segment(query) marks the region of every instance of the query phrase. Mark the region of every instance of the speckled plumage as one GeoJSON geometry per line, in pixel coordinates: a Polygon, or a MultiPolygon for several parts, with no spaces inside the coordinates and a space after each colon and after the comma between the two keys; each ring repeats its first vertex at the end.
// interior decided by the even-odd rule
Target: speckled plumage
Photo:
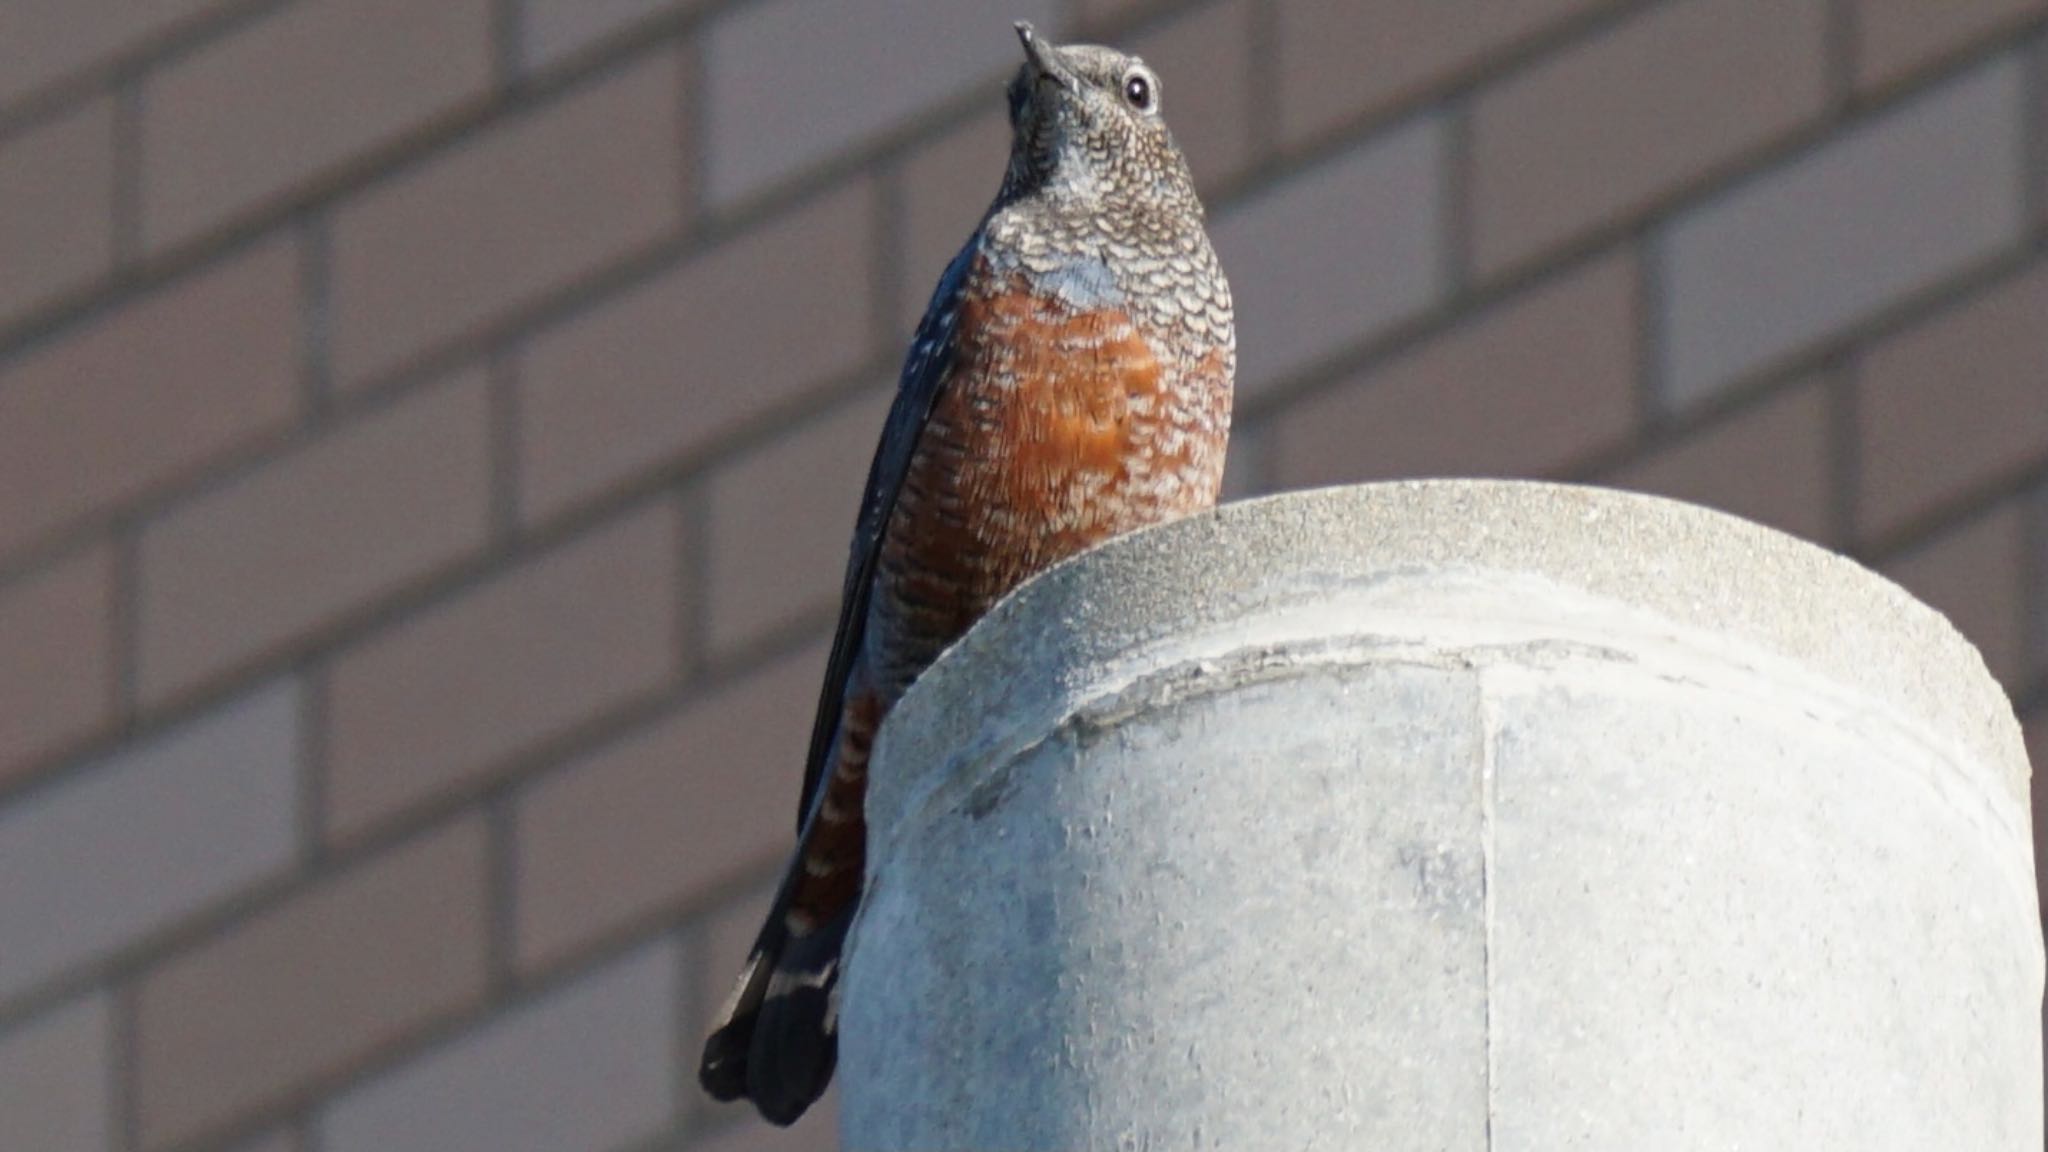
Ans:
{"type": "Polygon", "coordinates": [[[1186,165],[1160,118],[1158,79],[1141,61],[1098,46],[1052,47],[1019,25],[1027,59],[1008,89],[1014,143],[997,199],[941,279],[915,336],[866,486],[849,560],[840,619],[813,732],[799,819],[800,844],[735,991],[707,1041],[700,1078],[714,1097],[750,1097],[769,1120],[789,1124],[825,1089],[836,1058],[836,980],[840,948],[858,902],[866,843],[861,808],[870,746],[881,721],[914,678],[998,599],[1036,572],[1109,537],[1213,505],[1221,484],[1236,352],[1229,288],[1203,229],[1203,214],[1186,165]]]}

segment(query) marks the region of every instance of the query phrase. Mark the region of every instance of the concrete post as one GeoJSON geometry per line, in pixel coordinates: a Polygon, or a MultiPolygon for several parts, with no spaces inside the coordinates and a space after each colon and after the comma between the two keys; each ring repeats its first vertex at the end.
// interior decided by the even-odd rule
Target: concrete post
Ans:
{"type": "Polygon", "coordinates": [[[1311,492],[1255,502],[1120,541],[1048,574],[996,610],[914,688],[885,729],[871,783],[869,892],[843,982],[842,1138],[856,1149],[1313,1148],[1391,1150],[2039,1150],[2043,1140],[2039,1001],[2043,977],[2023,748],[2010,708],[1973,649],[1937,615],[1854,564],[1769,530],[1687,505],[1612,492],[1519,483],[1434,482],[1311,492]]]}

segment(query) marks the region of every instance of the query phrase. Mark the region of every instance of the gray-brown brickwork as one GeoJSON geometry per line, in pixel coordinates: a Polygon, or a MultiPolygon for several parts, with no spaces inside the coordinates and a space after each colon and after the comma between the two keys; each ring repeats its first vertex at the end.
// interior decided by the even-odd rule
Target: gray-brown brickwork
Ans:
{"type": "Polygon", "coordinates": [[[1852,553],[1950,614],[2010,690],[2039,759],[2048,737],[2048,0],[771,0],[24,0],[0,5],[0,953],[0,1148],[63,1152],[804,1152],[832,1146],[832,1099],[787,1133],[695,1092],[693,1055],[791,840],[794,799],[855,501],[910,326],[1000,179],[1011,19],[1144,52],[1163,74],[1163,107],[1197,174],[1239,307],[1242,374],[1230,493],[1448,472],[1613,483],[1717,506],[1852,553]]]}

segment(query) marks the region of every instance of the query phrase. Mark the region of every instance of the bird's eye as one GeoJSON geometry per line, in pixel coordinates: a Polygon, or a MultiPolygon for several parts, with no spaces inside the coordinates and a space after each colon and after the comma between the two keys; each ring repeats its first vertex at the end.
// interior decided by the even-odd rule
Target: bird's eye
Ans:
{"type": "Polygon", "coordinates": [[[1126,76],[1123,87],[1123,94],[1129,105],[1140,112],[1148,112],[1152,110],[1156,99],[1155,84],[1149,76],[1141,71],[1133,71],[1126,76]]]}

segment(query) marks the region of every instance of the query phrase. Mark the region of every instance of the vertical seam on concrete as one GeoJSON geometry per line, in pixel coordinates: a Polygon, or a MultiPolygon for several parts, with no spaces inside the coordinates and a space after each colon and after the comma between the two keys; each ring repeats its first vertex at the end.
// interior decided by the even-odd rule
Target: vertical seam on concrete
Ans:
{"type": "Polygon", "coordinates": [[[1489,675],[1483,668],[1475,674],[1481,735],[1480,776],[1482,873],[1485,1070],[1486,1111],[1485,1120],[1486,1148],[1493,1149],[1497,1083],[1494,1007],[1496,899],[1495,864],[1496,745],[1499,719],[1490,690],[1489,675]]]}

